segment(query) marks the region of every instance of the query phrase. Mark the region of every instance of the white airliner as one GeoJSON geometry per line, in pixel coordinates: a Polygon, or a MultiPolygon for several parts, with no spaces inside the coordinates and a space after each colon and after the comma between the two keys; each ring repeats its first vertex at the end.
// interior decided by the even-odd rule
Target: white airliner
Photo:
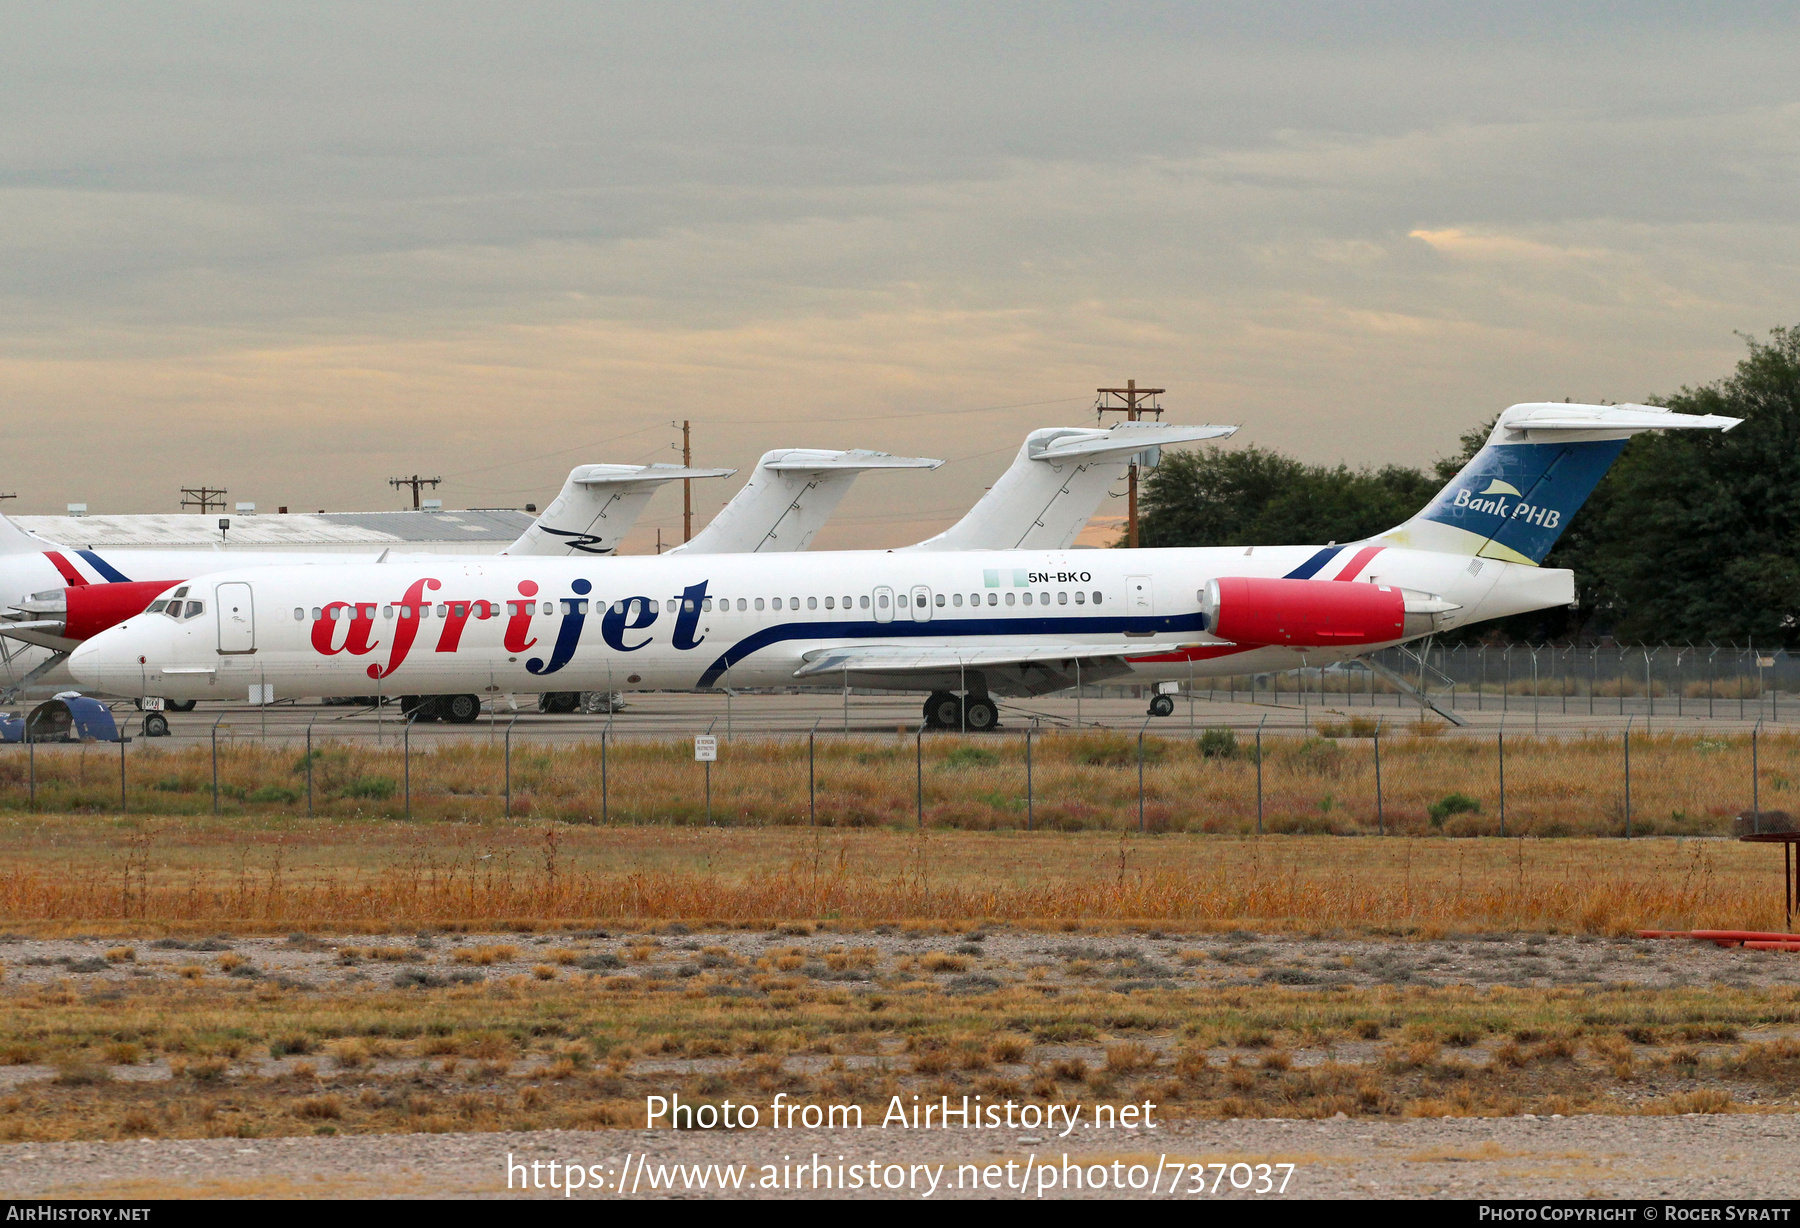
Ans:
{"type": "Polygon", "coordinates": [[[797,553],[773,557],[670,555],[609,560],[484,558],[220,571],[177,586],[142,613],[76,647],[68,666],[82,685],[114,693],[191,699],[362,693],[470,695],[562,690],[702,689],[725,686],[867,686],[928,692],[926,720],[980,730],[996,724],[995,695],[1038,695],[1101,679],[1165,680],[1326,664],[1454,626],[1573,602],[1573,573],[1538,566],[1631,435],[1657,429],[1731,429],[1739,420],[1639,406],[1523,404],[1504,411],[1482,451],[1416,516],[1384,534],[1348,545],[1083,551],[1053,549],[797,553]]]}
{"type": "MultiPolygon", "coordinates": [[[[140,611],[175,580],[229,565],[242,567],[300,562],[291,552],[238,550],[223,558],[218,551],[74,549],[29,533],[0,516],[0,607],[12,607],[0,616],[0,684],[8,694],[53,693],[71,685],[63,659],[76,644],[140,611]]],[[[917,549],[974,549],[1071,544],[1130,459],[1169,444],[1228,436],[1236,427],[1131,424],[1099,429],[1051,428],[1031,433],[1011,468],[955,526],[917,549]]],[[[673,549],[686,554],[805,550],[832,514],[857,476],[870,470],[935,468],[943,462],[861,450],[837,451],[785,448],[764,453],[748,482],[691,542],[673,549]]],[[[513,556],[603,556],[615,554],[658,488],[676,480],[731,476],[736,470],[656,465],[595,464],[576,467],[538,521],[501,553],[513,556]]],[[[337,554],[308,552],[307,563],[354,563],[390,553],[386,546],[337,554]]],[[[581,704],[582,692],[543,692],[540,704],[547,711],[573,711],[581,704]]],[[[473,706],[460,698],[443,701],[462,712],[473,706]]]]}
{"type": "MultiPolygon", "coordinates": [[[[0,516],[0,603],[10,607],[0,618],[0,684],[11,693],[53,692],[69,686],[63,658],[80,641],[140,611],[179,579],[229,566],[365,564],[376,560],[376,547],[332,553],[272,550],[218,551],[153,549],[76,550],[28,532],[0,516]]],[[[764,455],[750,481],[718,514],[690,551],[741,549],[737,541],[753,541],[762,550],[802,549],[824,523],[857,475],[872,469],[935,468],[941,461],[864,451],[834,452],[786,449],[764,455]]],[[[530,528],[502,553],[517,557],[614,554],[657,489],[672,481],[730,476],[734,469],[699,469],[670,465],[586,465],[573,469],[558,496],[530,528]]],[[[379,549],[381,559],[394,558],[391,548],[379,549]]]]}

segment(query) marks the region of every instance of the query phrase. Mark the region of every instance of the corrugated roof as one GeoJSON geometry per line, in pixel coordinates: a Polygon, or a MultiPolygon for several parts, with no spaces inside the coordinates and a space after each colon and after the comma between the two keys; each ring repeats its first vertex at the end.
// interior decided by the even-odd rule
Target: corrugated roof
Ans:
{"type": "Polygon", "coordinates": [[[438,543],[498,547],[516,540],[536,519],[532,514],[510,510],[409,511],[293,514],[152,514],[10,517],[19,526],[63,544],[83,549],[214,546],[221,543],[219,519],[231,521],[223,539],[226,548],[313,546],[373,547],[438,543]]]}

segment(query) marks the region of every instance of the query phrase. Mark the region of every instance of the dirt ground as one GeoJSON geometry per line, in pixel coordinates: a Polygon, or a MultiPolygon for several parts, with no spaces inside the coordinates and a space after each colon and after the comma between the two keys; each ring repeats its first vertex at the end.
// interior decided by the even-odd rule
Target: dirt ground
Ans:
{"type": "Polygon", "coordinates": [[[14,1140],[62,1119],[67,1140],[0,1143],[0,1197],[720,1196],[718,1165],[742,1165],[732,1196],[811,1196],[790,1165],[816,1157],[839,1178],[864,1173],[857,1197],[1171,1196],[1194,1197],[1791,1197],[1800,1180],[1781,1160],[1800,1138],[1800,957],[1671,941],[1489,932],[1434,939],[1118,931],[766,928],[697,931],[661,926],[566,933],[160,939],[0,937],[10,1064],[0,1065],[0,1124],[14,1140]],[[881,1104],[974,1095],[1001,1100],[1100,1104],[1169,1097],[1143,1126],[883,1129],[881,1104]],[[641,1130],[646,1095],[769,1105],[780,1088],[794,1101],[863,1103],[864,1129],[641,1130]],[[91,1065],[128,1020],[143,1051],[94,1075],[91,1065]],[[353,1028],[292,1054],[294,1029],[361,1020],[369,1050],[353,1028]],[[582,1189],[551,1188],[548,1161],[583,1167],[582,1189]],[[206,1043],[211,1020],[234,1018],[230,1039],[206,1043]],[[1083,1169],[1080,1189],[1067,1188],[1065,1156],[1083,1169]]]}
{"type": "Polygon", "coordinates": [[[698,1134],[634,1130],[268,1139],[217,1139],[8,1145],[0,1148],[0,1188],[9,1198],[334,1197],[795,1197],[834,1196],[923,1198],[1157,1197],[1167,1200],[1175,1164],[1184,1164],[1179,1195],[1186,1198],[1779,1199],[1800,1196],[1800,1175],[1786,1161],[1800,1142],[1800,1117],[1698,1115],[1685,1117],[1580,1116],[1557,1119],[1505,1119],[1177,1122],[1156,1130],[1079,1132],[1066,1140],[1042,1140],[1020,1132],[772,1131],[698,1134]],[[895,1191],[794,1189],[792,1162],[816,1156],[834,1171],[876,1162],[881,1179],[903,1186],[895,1191]],[[676,1182],[678,1189],[650,1191],[676,1165],[748,1165],[741,1185],[721,1192],[718,1180],[676,1182]],[[598,1170],[611,1189],[550,1189],[550,1160],[598,1170]],[[1039,1188],[1038,1168],[1049,1164],[1061,1184],[1064,1159],[1083,1168],[1082,1189],[1039,1188]],[[1257,1169],[1218,1166],[1270,1164],[1269,1184],[1282,1182],[1282,1163],[1294,1165],[1283,1192],[1255,1193],[1265,1179],[1257,1169]],[[889,1165],[943,1166],[933,1192],[928,1171],[898,1172],[889,1165]],[[523,1190],[533,1160],[544,1188],[523,1190]],[[1087,1184],[1096,1164],[1104,1165],[1102,1190],[1087,1184]],[[1204,1164],[1204,1192],[1196,1191],[1193,1164],[1204,1164]],[[1129,1186],[1160,1173],[1157,1191],[1129,1186]],[[1112,1189],[1115,1159],[1127,1188],[1112,1189]],[[516,1165],[513,1191],[507,1191],[508,1157],[516,1165]]]}

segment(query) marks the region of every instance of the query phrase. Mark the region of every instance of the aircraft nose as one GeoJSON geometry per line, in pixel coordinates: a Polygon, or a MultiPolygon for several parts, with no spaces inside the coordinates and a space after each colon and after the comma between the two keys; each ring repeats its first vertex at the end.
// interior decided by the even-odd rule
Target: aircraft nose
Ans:
{"type": "Polygon", "coordinates": [[[128,694],[138,693],[143,671],[134,637],[126,627],[115,627],[87,640],[73,650],[68,661],[68,671],[83,687],[96,690],[107,690],[128,694]]]}

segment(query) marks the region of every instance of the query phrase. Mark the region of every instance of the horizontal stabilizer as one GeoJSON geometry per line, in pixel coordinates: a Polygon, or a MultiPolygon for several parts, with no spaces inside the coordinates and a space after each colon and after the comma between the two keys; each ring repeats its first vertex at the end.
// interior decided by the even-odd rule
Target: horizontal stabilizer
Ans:
{"type": "Polygon", "coordinates": [[[670,464],[632,465],[593,464],[579,467],[571,473],[569,481],[582,486],[647,483],[658,484],[674,480],[725,477],[735,474],[736,470],[729,468],[692,468],[670,464]]]}
{"type": "Polygon", "coordinates": [[[1666,408],[1631,404],[1603,406],[1562,403],[1517,404],[1506,411],[1496,425],[1496,435],[1504,429],[1508,442],[1529,442],[1534,435],[1562,437],[1574,432],[1597,432],[1595,438],[1615,438],[1650,430],[1688,429],[1729,431],[1743,420],[1717,415],[1681,415],[1666,408]]]}

